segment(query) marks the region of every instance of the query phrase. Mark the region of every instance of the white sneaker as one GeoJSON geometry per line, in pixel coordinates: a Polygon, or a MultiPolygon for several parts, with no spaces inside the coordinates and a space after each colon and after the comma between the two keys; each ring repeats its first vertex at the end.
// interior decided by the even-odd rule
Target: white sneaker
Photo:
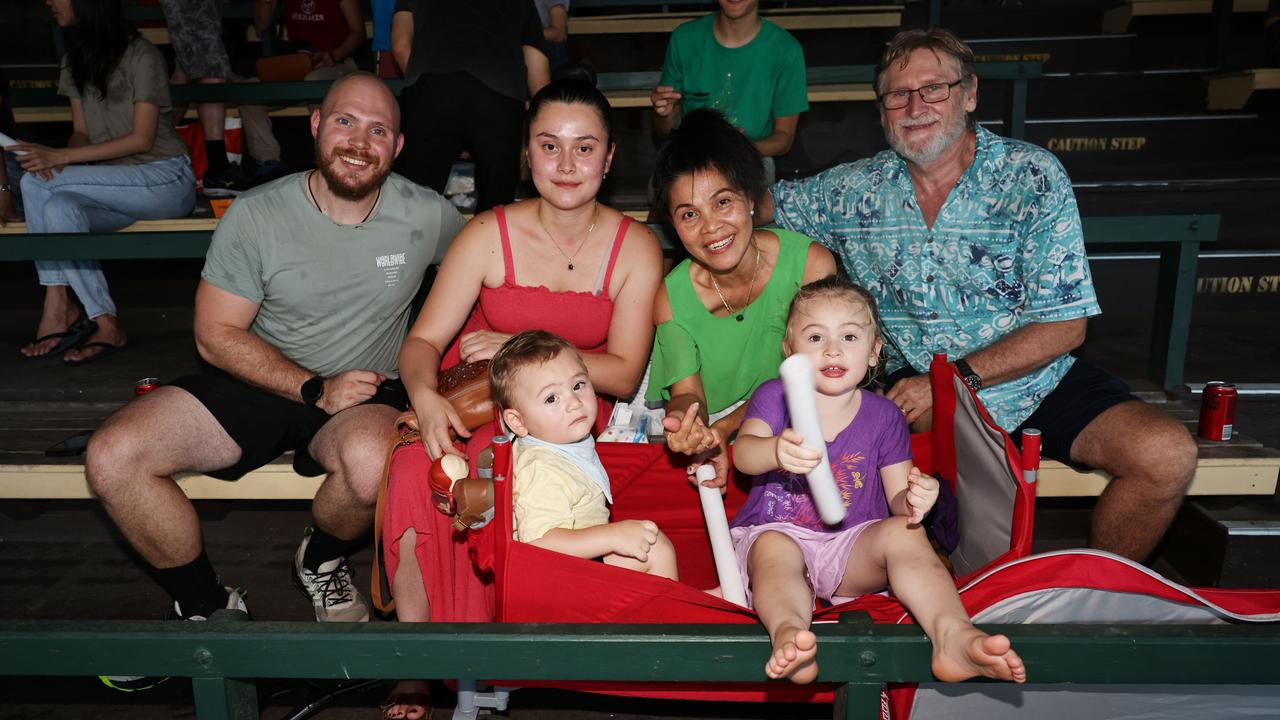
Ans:
{"type": "Polygon", "coordinates": [[[341,557],[322,563],[316,571],[307,570],[302,561],[311,536],[308,531],[295,554],[294,569],[294,579],[300,590],[311,599],[317,621],[325,622],[367,622],[370,617],[369,605],[355,587],[353,580],[353,573],[345,557],[341,557]]]}
{"type": "MultiPolygon", "coordinates": [[[[125,692],[132,692],[150,689],[155,686],[168,680],[169,676],[99,676],[100,680],[108,687],[125,692]]],[[[244,591],[239,588],[226,587],[228,594],[228,601],[225,609],[239,611],[248,614],[248,609],[244,599],[244,591]]],[[[201,615],[184,615],[177,601],[175,601],[173,619],[189,621],[207,621],[208,617],[201,615]]]]}

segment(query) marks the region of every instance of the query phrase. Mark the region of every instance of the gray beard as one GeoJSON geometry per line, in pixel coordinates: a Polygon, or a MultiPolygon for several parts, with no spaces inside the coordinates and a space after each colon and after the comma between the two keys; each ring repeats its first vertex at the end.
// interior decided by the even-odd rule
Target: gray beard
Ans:
{"type": "Polygon", "coordinates": [[[957,141],[962,138],[967,127],[967,122],[959,122],[945,132],[938,134],[926,145],[918,150],[910,148],[888,130],[885,131],[886,140],[892,149],[905,160],[919,166],[929,165],[936,160],[957,141]]]}

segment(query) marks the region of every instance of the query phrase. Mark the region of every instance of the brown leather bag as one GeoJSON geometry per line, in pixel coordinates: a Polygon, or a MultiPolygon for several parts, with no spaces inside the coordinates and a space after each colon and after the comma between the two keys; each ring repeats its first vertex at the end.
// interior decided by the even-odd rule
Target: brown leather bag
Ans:
{"type": "Polygon", "coordinates": [[[468,431],[475,429],[494,419],[494,409],[490,392],[489,377],[489,360],[484,360],[473,363],[460,363],[440,373],[438,377],[437,393],[450,402],[468,431]]]}

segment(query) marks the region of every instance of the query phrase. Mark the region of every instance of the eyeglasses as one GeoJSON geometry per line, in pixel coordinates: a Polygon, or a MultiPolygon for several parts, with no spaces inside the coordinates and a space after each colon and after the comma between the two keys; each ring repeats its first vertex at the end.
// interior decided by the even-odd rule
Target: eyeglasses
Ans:
{"type": "Polygon", "coordinates": [[[952,88],[962,83],[963,79],[948,83],[932,83],[917,88],[896,90],[880,95],[878,99],[885,109],[898,109],[908,106],[912,93],[918,93],[922,101],[926,103],[938,103],[949,99],[952,88]]]}

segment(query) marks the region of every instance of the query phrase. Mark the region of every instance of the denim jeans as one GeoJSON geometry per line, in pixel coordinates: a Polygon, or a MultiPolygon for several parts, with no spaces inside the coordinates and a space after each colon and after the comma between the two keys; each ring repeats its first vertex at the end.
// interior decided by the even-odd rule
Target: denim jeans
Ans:
{"type": "MultiPolygon", "coordinates": [[[[107,232],[118,230],[140,219],[152,220],[185,217],[191,213],[195,202],[195,181],[189,159],[186,155],[139,165],[70,165],[47,181],[33,174],[25,174],[20,180],[28,230],[32,233],[107,232]]],[[[97,260],[35,261],[41,286],[71,286],[91,319],[107,314],[116,315],[116,307],[110,296],[104,275],[97,260]]]]}

